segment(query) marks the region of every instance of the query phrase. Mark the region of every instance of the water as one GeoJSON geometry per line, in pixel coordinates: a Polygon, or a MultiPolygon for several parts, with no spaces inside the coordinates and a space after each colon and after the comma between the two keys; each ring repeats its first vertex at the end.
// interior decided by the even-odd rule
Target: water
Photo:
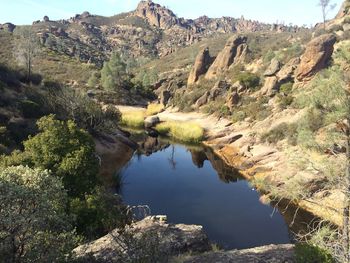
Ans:
{"type": "Polygon", "coordinates": [[[148,205],[153,215],[167,215],[169,223],[199,224],[203,226],[211,241],[215,242],[225,249],[243,249],[262,245],[290,243],[290,232],[283,216],[276,210],[259,202],[259,195],[246,181],[242,179],[237,171],[228,167],[209,149],[188,147],[177,144],[170,144],[162,142],[158,139],[149,137],[142,145],[143,150],[135,155],[122,172],[124,182],[122,190],[122,195],[125,202],[130,205],[148,205]]]}

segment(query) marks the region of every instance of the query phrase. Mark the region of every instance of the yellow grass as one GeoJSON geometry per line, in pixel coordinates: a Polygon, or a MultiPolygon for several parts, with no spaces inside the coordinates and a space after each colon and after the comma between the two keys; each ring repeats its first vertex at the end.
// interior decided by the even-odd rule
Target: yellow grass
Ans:
{"type": "Polygon", "coordinates": [[[151,116],[159,113],[163,111],[164,110],[164,106],[162,104],[158,104],[154,103],[153,104],[149,104],[147,108],[146,113],[147,116],[151,116]]]}
{"type": "Polygon", "coordinates": [[[122,112],[121,124],[129,127],[138,128],[143,128],[144,126],[144,118],[145,116],[144,111],[130,111],[126,112],[122,112]]]}
{"type": "Polygon", "coordinates": [[[168,135],[180,141],[186,142],[189,143],[198,143],[202,141],[204,136],[204,132],[203,128],[199,126],[200,125],[194,123],[178,122],[165,122],[158,124],[155,128],[160,134],[164,135],[168,135]]]}

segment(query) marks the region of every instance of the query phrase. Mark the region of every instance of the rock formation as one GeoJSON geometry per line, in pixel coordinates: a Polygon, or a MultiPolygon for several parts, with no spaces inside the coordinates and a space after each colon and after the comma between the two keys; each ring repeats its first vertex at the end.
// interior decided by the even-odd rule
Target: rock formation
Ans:
{"type": "Polygon", "coordinates": [[[220,74],[228,70],[231,65],[240,60],[241,60],[244,53],[247,48],[247,43],[246,45],[247,37],[243,36],[232,36],[227,42],[224,48],[218,55],[214,62],[210,67],[206,75],[206,79],[212,79],[216,77],[220,74]]]}
{"type": "Polygon", "coordinates": [[[147,1],[141,1],[138,6],[135,12],[136,15],[146,19],[151,25],[164,29],[168,29],[177,24],[179,24],[179,20],[174,13],[170,10],[158,4],[157,4],[150,0],[145,0],[147,1]]]}
{"type": "MultiPolygon", "coordinates": [[[[133,224],[132,226],[126,229],[126,234],[132,234],[136,242],[143,242],[139,244],[151,250],[155,250],[157,253],[169,256],[175,256],[182,253],[193,252],[204,252],[210,250],[209,241],[202,227],[203,226],[178,224],[168,224],[157,219],[157,217],[148,217],[143,220],[133,224]]],[[[78,247],[72,252],[75,252],[77,258],[83,259],[91,256],[97,260],[102,260],[105,262],[123,262],[123,256],[131,257],[135,257],[137,253],[142,253],[142,251],[132,250],[127,251],[131,255],[125,255],[122,251],[121,245],[124,246],[129,246],[122,241],[124,240],[117,228],[105,236],[90,243],[78,247]]]]}
{"type": "Polygon", "coordinates": [[[345,17],[345,16],[350,15],[350,2],[349,0],[345,0],[342,5],[336,17],[336,19],[339,19],[345,17]]]}
{"type": "Polygon", "coordinates": [[[326,34],[318,37],[314,39],[308,44],[304,53],[301,58],[301,62],[299,66],[296,71],[296,79],[299,81],[308,81],[314,75],[319,71],[325,68],[331,57],[334,49],[334,45],[336,41],[336,37],[331,34],[326,34]]]}
{"type": "Polygon", "coordinates": [[[205,74],[207,72],[211,59],[209,52],[209,48],[206,47],[200,51],[196,58],[195,63],[190,73],[188,80],[188,85],[192,85],[196,83],[201,75],[205,74]]]}
{"type": "Polygon", "coordinates": [[[0,24],[0,31],[4,31],[12,33],[16,27],[17,26],[11,23],[6,23],[4,24],[0,24]]]}
{"type": "Polygon", "coordinates": [[[264,73],[264,76],[272,76],[276,74],[281,68],[281,64],[280,61],[279,61],[275,58],[271,61],[270,65],[264,73]]]}

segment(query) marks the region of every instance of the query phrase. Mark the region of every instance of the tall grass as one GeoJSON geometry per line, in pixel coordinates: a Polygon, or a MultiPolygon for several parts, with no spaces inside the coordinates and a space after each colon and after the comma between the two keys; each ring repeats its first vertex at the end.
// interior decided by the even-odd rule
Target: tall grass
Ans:
{"type": "Polygon", "coordinates": [[[121,121],[121,125],[134,128],[143,128],[144,126],[144,119],[145,115],[143,111],[131,111],[129,112],[123,112],[122,114],[121,121]]]}
{"type": "Polygon", "coordinates": [[[146,113],[147,116],[151,116],[159,113],[163,111],[164,110],[164,106],[161,104],[151,103],[153,104],[149,104],[147,108],[146,113]]]}
{"type": "Polygon", "coordinates": [[[165,122],[158,124],[155,128],[160,134],[164,135],[168,135],[176,139],[177,140],[188,143],[198,143],[202,141],[204,137],[204,130],[199,125],[194,123],[176,122],[165,122]]]}

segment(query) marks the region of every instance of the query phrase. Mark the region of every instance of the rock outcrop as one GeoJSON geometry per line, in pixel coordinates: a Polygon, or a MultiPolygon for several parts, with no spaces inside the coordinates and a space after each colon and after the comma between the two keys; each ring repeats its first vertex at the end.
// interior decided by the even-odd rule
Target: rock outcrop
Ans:
{"type": "Polygon", "coordinates": [[[207,236],[203,230],[202,226],[178,224],[168,224],[152,216],[133,224],[132,226],[127,228],[124,235],[117,229],[103,237],[90,243],[78,247],[73,251],[78,258],[85,259],[90,257],[105,262],[123,262],[123,256],[134,258],[143,253],[143,251],[137,251],[140,249],[127,249],[127,255],[120,246],[127,247],[131,245],[123,242],[125,235],[131,234],[135,244],[137,243],[146,250],[153,251],[159,255],[174,256],[184,253],[191,252],[204,252],[210,250],[210,245],[207,236]]]}
{"type": "Polygon", "coordinates": [[[316,74],[319,71],[325,68],[331,57],[334,49],[334,45],[336,41],[336,37],[332,34],[326,34],[318,37],[314,39],[308,44],[304,53],[301,58],[301,62],[299,66],[296,71],[296,79],[299,81],[306,81],[310,80],[312,76],[316,74]]]}
{"type": "Polygon", "coordinates": [[[207,71],[210,65],[211,59],[208,46],[200,51],[196,58],[195,63],[190,73],[188,80],[188,85],[192,85],[196,83],[201,75],[205,74],[207,71]]]}
{"type": "Polygon", "coordinates": [[[151,25],[164,29],[168,29],[177,24],[179,24],[179,20],[175,14],[170,10],[158,4],[157,4],[150,0],[146,0],[148,1],[141,1],[138,6],[135,12],[136,15],[146,19],[151,25]]]}
{"type": "Polygon", "coordinates": [[[4,24],[0,24],[0,31],[4,31],[12,33],[16,27],[14,24],[10,23],[6,23],[4,24]]]}
{"type": "Polygon", "coordinates": [[[285,245],[272,245],[254,248],[241,250],[237,250],[222,252],[212,252],[206,253],[201,255],[188,258],[183,261],[185,263],[193,263],[197,262],[206,263],[218,262],[225,263],[263,263],[295,263],[294,250],[294,246],[289,244],[285,245]]]}
{"type": "Polygon", "coordinates": [[[280,61],[279,61],[275,58],[271,61],[270,65],[264,73],[264,76],[272,76],[276,74],[281,68],[281,64],[280,61]]]}
{"type": "Polygon", "coordinates": [[[246,40],[247,42],[247,37],[243,36],[232,36],[227,42],[223,50],[219,53],[214,62],[210,67],[206,75],[206,79],[212,79],[229,69],[230,66],[235,63],[242,60],[247,48],[246,40]]]}
{"type": "Polygon", "coordinates": [[[350,2],[349,0],[345,0],[342,5],[336,17],[336,19],[339,19],[345,17],[345,16],[350,15],[350,2]]]}

